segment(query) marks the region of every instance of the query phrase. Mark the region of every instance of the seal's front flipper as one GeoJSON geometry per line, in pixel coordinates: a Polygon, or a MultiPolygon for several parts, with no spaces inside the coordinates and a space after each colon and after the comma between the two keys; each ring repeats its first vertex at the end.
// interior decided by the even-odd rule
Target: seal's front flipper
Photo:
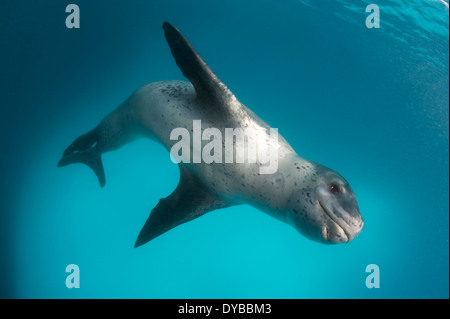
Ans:
{"type": "Polygon", "coordinates": [[[97,177],[102,188],[105,184],[105,175],[103,166],[101,158],[101,154],[98,150],[98,143],[99,139],[97,129],[95,129],[85,134],[80,136],[64,151],[62,159],[59,161],[57,166],[60,167],[75,163],[82,163],[87,165],[93,170],[97,177]]]}
{"type": "Polygon", "coordinates": [[[178,185],[174,192],[166,198],[160,200],[158,204],[152,211],[140,233],[135,244],[135,248],[146,243],[171,229],[181,224],[185,223],[216,209],[228,207],[232,205],[220,199],[215,195],[206,189],[199,180],[195,177],[182,165],[180,165],[180,180],[178,185]]]}
{"type": "Polygon", "coordinates": [[[163,27],[166,39],[170,47],[173,56],[177,64],[184,76],[190,80],[194,87],[199,100],[206,102],[215,106],[216,110],[227,109],[230,102],[236,100],[232,92],[220,80],[211,70],[179,30],[168,22],[164,22],[163,27]]]}

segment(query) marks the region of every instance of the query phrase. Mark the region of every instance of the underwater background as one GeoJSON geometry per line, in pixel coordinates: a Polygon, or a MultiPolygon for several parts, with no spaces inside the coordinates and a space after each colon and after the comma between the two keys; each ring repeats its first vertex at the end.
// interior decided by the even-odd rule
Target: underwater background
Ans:
{"type": "Polygon", "coordinates": [[[372,1],[280,0],[250,1],[182,0],[123,1],[4,1],[0,5],[0,133],[0,254],[0,298],[449,298],[449,13],[447,1],[406,0],[372,1]],[[142,139],[103,156],[107,185],[101,189],[93,172],[84,165],[56,166],[65,148],[77,137],[95,127],[99,121],[138,88],[153,81],[184,79],[171,56],[161,25],[165,20],[178,27],[216,74],[233,91],[237,98],[283,135],[300,156],[336,170],[348,180],[356,194],[365,225],[360,235],[348,244],[326,246],[304,238],[295,229],[251,207],[241,206],[215,211],[172,230],[141,247],[133,248],[137,235],[158,200],[169,195],[178,183],[179,171],[162,145],[142,139]],[[80,9],[80,29],[66,29],[66,5],[76,3],[80,9]],[[365,7],[372,2],[380,7],[380,28],[367,28],[365,7]],[[380,288],[366,288],[366,267],[369,263],[380,266],[380,288]],[[80,271],[80,288],[68,289],[65,284],[68,264],[78,264],[80,271]]]}

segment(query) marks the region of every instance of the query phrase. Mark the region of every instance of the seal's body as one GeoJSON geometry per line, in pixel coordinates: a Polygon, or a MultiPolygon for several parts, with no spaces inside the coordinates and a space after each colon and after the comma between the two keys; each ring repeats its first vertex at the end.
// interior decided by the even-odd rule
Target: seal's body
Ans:
{"type": "MultiPolygon", "coordinates": [[[[223,136],[228,128],[251,129],[255,134],[248,136],[248,142],[252,141],[261,154],[276,153],[276,171],[261,175],[261,169],[265,166],[260,159],[236,163],[218,162],[207,163],[190,158],[180,163],[180,183],[172,194],[158,203],[140,233],[135,246],[139,246],[180,224],[189,221],[215,209],[241,204],[249,204],[292,226],[311,239],[326,243],[350,242],[361,230],[363,223],[354,194],[347,182],[336,172],[300,157],[279,134],[275,140],[270,134],[270,127],[248,108],[239,102],[231,92],[215,75],[176,28],[164,22],[165,35],[177,64],[190,82],[178,81],[162,81],[149,84],[136,91],[125,102],[103,119],[95,129],[77,139],[66,149],[58,166],[80,162],[88,165],[94,170],[102,187],[106,183],[100,154],[118,148],[140,137],[147,137],[163,145],[170,151],[177,141],[171,134],[176,128],[183,128],[195,135],[195,121],[201,121],[201,128],[213,128],[223,136]]],[[[190,144],[194,152],[208,143],[204,139],[199,146],[191,139],[190,144]]],[[[230,151],[222,144],[223,157],[230,151]]],[[[236,155],[237,142],[232,149],[236,155]]]]}

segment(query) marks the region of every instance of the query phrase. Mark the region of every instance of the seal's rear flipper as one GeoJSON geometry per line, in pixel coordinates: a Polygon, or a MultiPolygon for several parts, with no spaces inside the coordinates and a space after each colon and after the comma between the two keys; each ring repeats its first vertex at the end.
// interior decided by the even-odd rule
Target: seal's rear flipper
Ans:
{"type": "Polygon", "coordinates": [[[178,185],[174,192],[166,198],[160,200],[158,204],[152,211],[137,239],[134,247],[140,246],[146,243],[180,224],[185,223],[216,209],[228,207],[232,205],[226,203],[207,190],[198,179],[193,176],[184,166],[180,165],[180,180],[178,185]]]}
{"type": "Polygon", "coordinates": [[[92,158],[85,161],[81,161],[81,163],[83,163],[90,167],[94,172],[96,175],[100,184],[101,189],[105,186],[106,179],[105,181],[105,175],[102,160],[100,155],[97,156],[92,158]]]}
{"type": "Polygon", "coordinates": [[[96,147],[98,142],[98,134],[96,128],[86,134],[80,136],[64,151],[62,159],[59,161],[57,166],[60,167],[75,163],[82,163],[87,165],[93,170],[97,177],[102,188],[105,184],[105,175],[103,166],[101,158],[101,154],[96,147]]]}

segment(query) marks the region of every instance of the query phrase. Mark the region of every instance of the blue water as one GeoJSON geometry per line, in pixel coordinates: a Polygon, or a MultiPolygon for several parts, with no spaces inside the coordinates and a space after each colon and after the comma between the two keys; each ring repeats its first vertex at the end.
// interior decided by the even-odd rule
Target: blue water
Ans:
{"type": "Polygon", "coordinates": [[[0,297],[14,298],[449,298],[449,21],[448,6],[442,1],[379,1],[380,29],[368,29],[365,24],[367,1],[269,1],[208,1],[204,0],[102,1],[74,0],[80,7],[80,29],[66,29],[66,2],[44,1],[3,1],[0,5],[0,81],[1,176],[0,191],[0,297]],[[138,249],[132,248],[138,233],[158,200],[169,195],[178,183],[178,169],[170,160],[166,149],[148,140],[140,140],[103,156],[107,183],[101,190],[94,174],[82,164],[59,168],[55,167],[65,148],[79,135],[88,131],[135,90],[148,82],[183,78],[170,53],[160,25],[167,20],[180,29],[215,72],[238,98],[283,135],[301,156],[341,172],[353,187],[366,225],[360,235],[348,244],[327,246],[307,240],[294,229],[246,205],[216,211],[174,229],[138,249]],[[380,268],[380,288],[367,289],[365,268],[372,263],[380,268]],[[77,264],[80,270],[80,289],[66,287],[66,265],[77,264]]]}

